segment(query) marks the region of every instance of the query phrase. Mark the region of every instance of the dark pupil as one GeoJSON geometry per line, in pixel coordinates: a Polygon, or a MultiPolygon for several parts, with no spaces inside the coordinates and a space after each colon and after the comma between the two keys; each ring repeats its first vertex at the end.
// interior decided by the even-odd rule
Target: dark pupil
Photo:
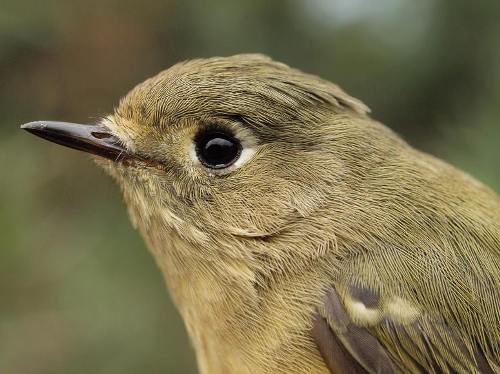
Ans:
{"type": "Polygon", "coordinates": [[[201,162],[206,166],[212,168],[222,168],[230,165],[237,160],[240,154],[241,146],[237,139],[235,139],[228,135],[217,133],[215,133],[204,135],[197,144],[197,151],[201,162]]]}

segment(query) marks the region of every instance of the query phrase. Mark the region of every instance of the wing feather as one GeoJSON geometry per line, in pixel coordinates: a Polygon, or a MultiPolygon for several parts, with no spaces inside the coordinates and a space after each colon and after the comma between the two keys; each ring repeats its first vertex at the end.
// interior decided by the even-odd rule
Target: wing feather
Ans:
{"type": "MultiPolygon", "coordinates": [[[[323,304],[319,308],[314,320],[312,334],[331,373],[479,373],[494,374],[495,372],[485,355],[477,345],[461,333],[452,329],[442,320],[437,317],[432,318],[423,312],[406,321],[393,317],[390,313],[384,312],[384,302],[372,306],[372,311],[379,312],[379,318],[371,319],[370,323],[362,322],[354,316],[349,314],[349,303],[362,303],[362,300],[352,298],[344,291],[351,288],[335,284],[325,295],[323,304]]],[[[373,295],[373,291],[368,290],[364,293],[373,295]]],[[[363,310],[364,314],[371,312],[363,310]]],[[[384,300],[381,294],[380,300],[384,300]]]]}

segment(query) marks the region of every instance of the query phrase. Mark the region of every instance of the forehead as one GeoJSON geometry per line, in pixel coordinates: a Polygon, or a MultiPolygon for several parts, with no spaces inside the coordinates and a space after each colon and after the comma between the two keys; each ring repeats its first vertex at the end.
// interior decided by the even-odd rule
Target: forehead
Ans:
{"type": "Polygon", "coordinates": [[[193,60],[177,64],[140,84],[124,97],[115,112],[116,116],[135,123],[141,127],[161,127],[174,124],[184,119],[209,119],[221,117],[236,118],[240,121],[256,127],[271,126],[278,123],[295,123],[305,116],[316,117],[318,106],[340,109],[344,106],[359,112],[365,112],[366,108],[358,101],[348,96],[336,86],[319,78],[299,71],[260,55],[237,55],[230,57],[193,60]]]}

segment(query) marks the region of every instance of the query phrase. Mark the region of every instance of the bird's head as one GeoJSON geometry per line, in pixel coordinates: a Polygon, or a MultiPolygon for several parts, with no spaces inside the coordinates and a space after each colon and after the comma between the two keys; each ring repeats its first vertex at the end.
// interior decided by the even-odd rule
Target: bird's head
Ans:
{"type": "MultiPolygon", "coordinates": [[[[309,216],[324,203],[333,199],[344,200],[364,167],[367,158],[373,158],[378,148],[374,144],[389,131],[368,121],[366,105],[348,95],[332,83],[299,71],[260,55],[237,55],[231,57],[194,60],[177,64],[140,84],[123,98],[114,113],[95,126],[40,121],[24,125],[27,130],[58,143],[99,155],[100,163],[120,182],[135,223],[147,234],[152,222],[161,221],[161,225],[187,241],[200,243],[215,238],[228,241],[232,238],[268,239],[309,216]]],[[[319,232],[323,223],[317,221],[319,232]]]]}

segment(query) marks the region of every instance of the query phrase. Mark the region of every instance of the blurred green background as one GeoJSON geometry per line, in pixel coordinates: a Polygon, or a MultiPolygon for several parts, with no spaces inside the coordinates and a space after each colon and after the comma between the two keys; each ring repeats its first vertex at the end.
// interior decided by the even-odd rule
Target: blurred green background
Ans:
{"type": "Polygon", "coordinates": [[[0,13],[0,373],[195,373],[195,362],[181,322],[166,293],[162,278],[142,241],[130,225],[117,187],[83,154],[45,142],[19,130],[19,124],[40,118],[89,123],[111,111],[121,96],[135,84],[182,59],[247,52],[261,52],[299,68],[334,81],[372,107],[373,116],[399,132],[412,144],[460,166],[499,192],[500,188],[500,1],[496,0],[424,0],[194,1],[43,1],[1,0],[0,13]]]}

